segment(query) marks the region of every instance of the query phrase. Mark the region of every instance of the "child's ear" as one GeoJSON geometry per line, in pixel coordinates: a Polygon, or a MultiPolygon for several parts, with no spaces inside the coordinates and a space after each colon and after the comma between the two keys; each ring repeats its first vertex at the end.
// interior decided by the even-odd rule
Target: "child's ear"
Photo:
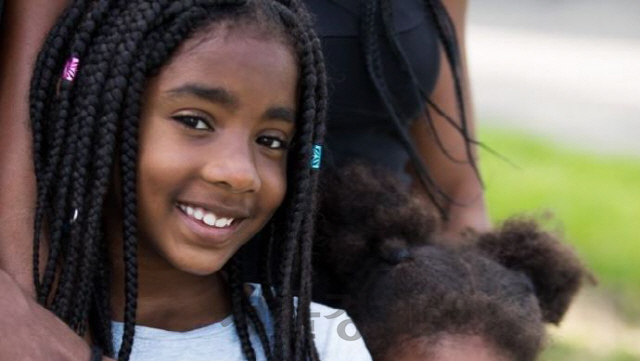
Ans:
{"type": "Polygon", "coordinates": [[[540,229],[536,222],[528,220],[512,220],[507,221],[498,231],[484,233],[479,236],[477,246],[485,253],[509,269],[520,271],[527,275],[534,284],[535,290],[542,312],[545,321],[556,324],[560,322],[572,300],[586,278],[594,283],[594,278],[583,266],[573,251],[551,234],[540,229]]]}

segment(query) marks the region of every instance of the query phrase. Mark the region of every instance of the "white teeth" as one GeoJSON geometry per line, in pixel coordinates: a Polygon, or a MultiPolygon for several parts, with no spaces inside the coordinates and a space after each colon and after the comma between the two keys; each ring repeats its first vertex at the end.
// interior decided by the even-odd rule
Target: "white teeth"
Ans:
{"type": "Polygon", "coordinates": [[[217,222],[215,215],[209,212],[206,212],[202,220],[204,223],[210,226],[218,225],[217,224],[218,220],[217,222]]]}
{"type": "Polygon", "coordinates": [[[234,219],[232,218],[226,218],[218,217],[212,213],[202,208],[198,207],[193,207],[182,204],[178,204],[179,208],[189,216],[201,221],[206,225],[219,228],[226,227],[230,226],[234,219]]]}

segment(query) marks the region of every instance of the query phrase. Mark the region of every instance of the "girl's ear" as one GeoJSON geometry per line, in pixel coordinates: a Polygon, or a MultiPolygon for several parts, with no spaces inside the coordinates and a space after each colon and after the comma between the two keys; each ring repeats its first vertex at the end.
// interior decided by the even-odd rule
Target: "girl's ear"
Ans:
{"type": "Polygon", "coordinates": [[[477,247],[486,254],[511,270],[520,271],[527,275],[533,282],[544,320],[550,323],[558,324],[564,315],[573,298],[585,279],[595,283],[594,278],[583,266],[573,251],[551,234],[540,229],[536,222],[529,220],[521,220],[514,219],[506,221],[501,228],[493,232],[484,233],[479,236],[477,247]]]}

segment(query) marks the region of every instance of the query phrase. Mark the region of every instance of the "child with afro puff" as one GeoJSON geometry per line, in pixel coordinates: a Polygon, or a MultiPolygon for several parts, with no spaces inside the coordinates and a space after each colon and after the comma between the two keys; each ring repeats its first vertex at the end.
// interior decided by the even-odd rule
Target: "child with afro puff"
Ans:
{"type": "Polygon", "coordinates": [[[375,360],[380,361],[534,361],[545,346],[545,325],[559,323],[584,280],[591,278],[572,251],[550,234],[539,229],[535,222],[524,220],[509,220],[498,230],[482,233],[470,233],[458,241],[447,240],[439,230],[437,217],[428,213],[424,204],[404,192],[390,176],[357,164],[325,176],[318,218],[315,252],[316,289],[327,296],[322,302],[345,309],[351,315],[375,360]]]}

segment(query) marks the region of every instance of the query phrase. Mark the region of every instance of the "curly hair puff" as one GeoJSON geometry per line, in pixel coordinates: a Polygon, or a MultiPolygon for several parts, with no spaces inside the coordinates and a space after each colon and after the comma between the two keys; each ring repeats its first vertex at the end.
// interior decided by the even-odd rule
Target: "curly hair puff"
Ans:
{"type": "Polygon", "coordinates": [[[545,323],[559,323],[584,280],[591,277],[571,250],[552,235],[542,230],[533,220],[511,219],[493,232],[467,234],[462,242],[452,243],[440,232],[437,215],[427,212],[428,207],[419,200],[412,198],[389,176],[357,164],[325,176],[321,185],[323,194],[319,213],[316,247],[316,273],[329,290],[330,297],[324,301],[347,310],[355,322],[375,359],[390,360],[410,344],[420,343],[423,350],[433,349],[444,336],[478,336],[509,360],[527,361],[535,359],[545,345],[545,323]]]}

